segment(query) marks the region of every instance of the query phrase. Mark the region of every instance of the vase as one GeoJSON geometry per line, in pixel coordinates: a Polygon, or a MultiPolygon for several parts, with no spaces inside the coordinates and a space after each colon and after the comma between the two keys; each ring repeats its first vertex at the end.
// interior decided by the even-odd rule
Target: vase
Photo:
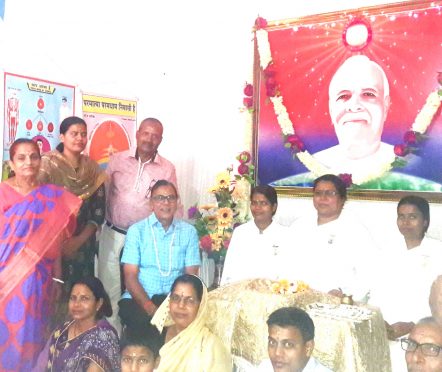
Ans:
{"type": "Polygon", "coordinates": [[[212,288],[216,288],[220,287],[221,283],[222,274],[224,265],[224,257],[220,257],[220,258],[215,264],[215,268],[214,279],[213,283],[212,288]]]}
{"type": "Polygon", "coordinates": [[[199,275],[202,280],[209,289],[213,284],[215,269],[215,263],[213,258],[209,258],[207,252],[203,251],[202,250],[201,260],[201,264],[199,272],[199,275]]]}

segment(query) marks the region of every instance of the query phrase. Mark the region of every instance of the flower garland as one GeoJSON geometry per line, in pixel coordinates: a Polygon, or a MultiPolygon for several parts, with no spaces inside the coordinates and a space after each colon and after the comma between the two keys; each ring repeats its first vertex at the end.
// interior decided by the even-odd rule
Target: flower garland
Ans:
{"type": "MultiPolygon", "coordinates": [[[[263,71],[266,85],[267,95],[272,103],[284,140],[284,146],[291,149],[294,157],[297,157],[316,178],[324,174],[333,173],[331,169],[320,162],[306,149],[302,141],[296,134],[294,127],[283,102],[283,98],[278,90],[274,77],[273,63],[270,45],[268,37],[268,32],[264,29],[267,25],[267,21],[259,16],[255,23],[256,31],[255,31],[260,62],[260,66],[263,71]]],[[[404,143],[395,145],[391,158],[391,162],[379,167],[376,171],[369,174],[363,172],[356,174],[339,174],[349,185],[354,184],[359,185],[374,179],[378,178],[393,168],[406,165],[406,161],[402,158],[410,153],[416,152],[416,146],[421,140],[425,138],[425,133],[432,121],[434,116],[441,105],[442,97],[442,88],[438,91],[434,91],[430,93],[423,107],[416,117],[410,129],[404,136],[404,143]]],[[[439,72],[438,79],[442,87],[442,73],[439,72]]]]}

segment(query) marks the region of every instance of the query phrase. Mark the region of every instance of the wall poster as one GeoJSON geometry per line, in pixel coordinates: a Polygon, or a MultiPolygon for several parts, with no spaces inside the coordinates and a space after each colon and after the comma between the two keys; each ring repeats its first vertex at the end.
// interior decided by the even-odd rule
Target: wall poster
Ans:
{"type": "Polygon", "coordinates": [[[107,164],[111,155],[117,152],[126,150],[134,144],[135,138],[137,114],[137,101],[135,100],[82,93],[82,103],[83,117],[88,126],[88,145],[86,151],[92,159],[96,161],[104,168],[107,164]]]}
{"type": "Polygon", "coordinates": [[[75,86],[4,72],[4,117],[3,150],[3,161],[9,160],[9,150],[12,143],[18,138],[28,138],[37,142],[42,153],[54,149],[59,142],[59,125],[65,117],[74,115],[75,99],[75,86]]]}

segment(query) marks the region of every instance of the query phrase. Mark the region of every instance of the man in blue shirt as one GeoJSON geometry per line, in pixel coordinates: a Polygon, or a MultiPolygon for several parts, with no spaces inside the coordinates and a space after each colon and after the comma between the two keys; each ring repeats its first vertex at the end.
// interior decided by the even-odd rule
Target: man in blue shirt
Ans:
{"type": "Polygon", "coordinates": [[[169,292],[174,280],[180,275],[184,273],[197,275],[200,264],[200,258],[197,232],[193,226],[181,220],[174,219],[174,215],[177,209],[178,193],[173,183],[165,180],[161,180],[156,182],[151,191],[150,202],[153,213],[149,217],[134,224],[129,228],[126,236],[125,245],[121,261],[123,269],[126,290],[119,303],[119,314],[123,324],[130,329],[153,328],[150,324],[150,320],[163,300],[169,292]]]}

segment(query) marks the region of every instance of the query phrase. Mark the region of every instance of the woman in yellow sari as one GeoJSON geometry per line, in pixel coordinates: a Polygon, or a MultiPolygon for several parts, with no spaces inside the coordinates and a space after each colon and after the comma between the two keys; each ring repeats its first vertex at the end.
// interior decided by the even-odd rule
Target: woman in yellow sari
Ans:
{"type": "Polygon", "coordinates": [[[180,275],[174,282],[170,294],[157,311],[151,322],[157,327],[161,333],[166,326],[165,339],[166,343],[160,350],[160,362],[157,372],[169,371],[180,372],[202,372],[206,371],[215,372],[232,372],[232,362],[230,354],[219,338],[206,327],[207,311],[207,289],[198,277],[190,274],[180,275]]]}

